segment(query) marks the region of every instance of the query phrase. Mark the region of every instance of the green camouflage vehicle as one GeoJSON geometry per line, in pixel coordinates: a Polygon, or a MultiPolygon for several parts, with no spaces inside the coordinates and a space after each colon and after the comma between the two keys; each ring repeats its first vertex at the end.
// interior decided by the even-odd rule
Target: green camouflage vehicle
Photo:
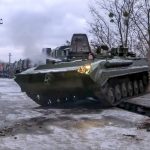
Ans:
{"type": "Polygon", "coordinates": [[[39,66],[28,70],[16,75],[15,81],[20,85],[22,91],[28,93],[26,94],[37,103],[43,106],[55,105],[59,105],[72,101],[80,99],[85,99],[91,97],[100,101],[101,105],[108,106],[115,106],[119,104],[123,101],[133,96],[137,96],[142,93],[146,92],[148,85],[148,64],[146,59],[142,58],[136,58],[127,48],[123,48],[111,49],[109,52],[107,47],[103,46],[97,50],[97,54],[93,54],[90,48],[87,36],[84,34],[74,34],[72,38],[70,49],[66,56],[66,59],[57,62],[51,61],[44,65],[39,66]]]}

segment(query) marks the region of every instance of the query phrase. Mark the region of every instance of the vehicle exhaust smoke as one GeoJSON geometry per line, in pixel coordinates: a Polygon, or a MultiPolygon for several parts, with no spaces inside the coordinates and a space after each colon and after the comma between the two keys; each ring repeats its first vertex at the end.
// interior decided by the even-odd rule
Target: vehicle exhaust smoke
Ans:
{"type": "Polygon", "coordinates": [[[29,13],[31,12],[23,12],[23,11],[18,14],[13,16],[10,21],[10,31],[9,31],[12,42],[15,47],[20,47],[18,48],[23,49],[23,54],[25,58],[28,58],[35,64],[45,63],[46,55],[45,57],[43,53],[42,55],[42,49],[44,46],[44,40],[45,34],[46,22],[50,19],[43,14],[45,13],[39,13],[35,12],[29,13]]]}

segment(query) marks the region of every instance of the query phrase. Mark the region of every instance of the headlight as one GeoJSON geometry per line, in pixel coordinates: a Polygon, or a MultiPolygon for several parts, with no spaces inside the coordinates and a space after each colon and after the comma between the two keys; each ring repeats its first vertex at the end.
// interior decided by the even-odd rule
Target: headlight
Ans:
{"type": "Polygon", "coordinates": [[[86,66],[81,66],[77,71],[78,73],[85,74],[89,74],[91,69],[91,65],[84,65],[86,66]]]}

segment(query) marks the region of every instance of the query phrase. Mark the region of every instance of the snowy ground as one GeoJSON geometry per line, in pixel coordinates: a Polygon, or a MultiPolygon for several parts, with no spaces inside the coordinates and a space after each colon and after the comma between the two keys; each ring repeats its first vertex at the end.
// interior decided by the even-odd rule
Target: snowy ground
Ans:
{"type": "Polygon", "coordinates": [[[5,79],[0,79],[0,150],[67,150],[142,150],[150,150],[150,118],[139,115],[119,109],[114,108],[105,110],[99,109],[78,108],[70,109],[45,109],[40,107],[29,98],[27,97],[25,93],[21,93],[20,89],[13,80],[5,79]]]}

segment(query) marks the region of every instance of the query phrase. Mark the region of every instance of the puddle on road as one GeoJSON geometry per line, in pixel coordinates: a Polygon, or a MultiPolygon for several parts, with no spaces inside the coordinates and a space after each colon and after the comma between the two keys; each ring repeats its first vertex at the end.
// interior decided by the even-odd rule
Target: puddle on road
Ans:
{"type": "Polygon", "coordinates": [[[97,114],[102,112],[104,110],[100,109],[91,109],[81,108],[77,108],[75,109],[66,109],[61,112],[64,114],[71,114],[75,115],[88,114],[97,114]]]}
{"type": "Polygon", "coordinates": [[[64,129],[69,130],[77,129],[78,130],[84,129],[85,130],[92,128],[99,128],[104,127],[104,126],[109,124],[110,123],[103,120],[64,120],[66,121],[61,120],[61,121],[57,119],[51,118],[52,119],[43,118],[39,118],[37,119],[33,119],[32,121],[30,120],[29,122],[25,121],[27,122],[16,123],[15,125],[7,127],[0,129],[0,136],[6,136],[13,135],[11,136],[22,133],[23,134],[41,134],[39,135],[46,134],[52,134],[53,132],[53,130],[49,127],[55,127],[64,129]],[[39,120],[40,119],[40,122],[39,120]]]}
{"type": "Polygon", "coordinates": [[[54,132],[52,127],[56,127],[61,129],[70,130],[87,130],[93,128],[102,128],[106,126],[116,126],[129,128],[133,127],[133,124],[131,123],[127,123],[120,120],[118,120],[115,118],[102,117],[101,119],[95,119],[88,117],[82,117],[77,119],[72,116],[68,116],[54,116],[54,118],[42,117],[38,117],[26,120],[20,120],[20,122],[18,122],[12,125],[13,126],[4,127],[0,129],[0,136],[7,136],[20,134],[41,134],[39,135],[48,134],[53,134],[54,132]]]}
{"type": "Polygon", "coordinates": [[[79,129],[83,129],[96,128],[100,128],[105,126],[110,124],[109,123],[108,121],[100,120],[80,120],[82,121],[77,121],[77,122],[73,124],[72,128],[79,129]]]}

